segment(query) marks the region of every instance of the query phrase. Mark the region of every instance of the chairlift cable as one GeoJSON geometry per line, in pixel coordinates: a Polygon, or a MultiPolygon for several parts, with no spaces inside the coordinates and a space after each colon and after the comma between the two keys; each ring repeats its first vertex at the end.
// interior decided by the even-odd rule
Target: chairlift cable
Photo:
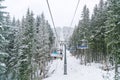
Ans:
{"type": "MultiPolygon", "coordinates": [[[[55,25],[52,14],[50,6],[48,0],[46,0],[48,7],[51,18],[52,22],[55,32],[57,39],[58,39],[57,31],[56,30],[55,25]]],[[[72,26],[76,13],[77,12],[80,1],[81,0],[78,0],[76,8],[71,22],[70,24],[70,28],[72,26]]]]}
{"type": "Polygon", "coordinates": [[[72,25],[76,14],[80,1],[81,0],[78,0],[78,1],[74,14],[72,20],[70,24],[70,28],[72,25]]]}
{"type": "Polygon", "coordinates": [[[51,18],[52,22],[55,32],[57,39],[58,41],[58,37],[57,32],[55,26],[55,25],[52,14],[50,7],[48,0],[46,0],[48,7],[51,18]]]}
{"type": "MultiPolygon", "coordinates": [[[[58,37],[55,24],[53,18],[52,14],[48,0],[46,0],[48,7],[51,18],[52,22],[55,32],[57,40],[58,42],[58,37]]],[[[70,24],[70,28],[72,26],[76,13],[77,12],[80,1],[81,0],[78,0],[77,5],[75,9],[75,10],[71,23],[70,24]]]]}

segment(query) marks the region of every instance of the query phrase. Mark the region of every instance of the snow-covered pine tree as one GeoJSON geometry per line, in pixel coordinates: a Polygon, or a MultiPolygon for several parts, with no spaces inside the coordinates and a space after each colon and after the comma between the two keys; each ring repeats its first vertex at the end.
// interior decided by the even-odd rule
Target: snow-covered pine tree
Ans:
{"type": "MultiPolygon", "coordinates": [[[[73,46],[75,46],[76,47],[79,42],[83,39],[85,39],[89,40],[90,34],[89,27],[90,29],[90,23],[89,14],[89,10],[86,5],[85,5],[83,9],[82,16],[82,18],[79,22],[73,33],[73,37],[72,35],[73,39],[72,37],[73,43],[72,47],[73,46]]],[[[78,50],[74,53],[77,55],[78,58],[81,54],[81,59],[83,55],[84,56],[86,57],[85,59],[85,63],[87,61],[87,56],[89,56],[84,53],[82,52],[84,51],[78,50]]],[[[89,58],[89,60],[90,60],[90,59],[89,58]]]]}
{"type": "Polygon", "coordinates": [[[6,32],[5,25],[5,18],[7,18],[3,15],[7,13],[2,10],[3,9],[7,7],[1,5],[2,1],[3,1],[5,0],[0,0],[0,78],[1,80],[5,80],[6,79],[6,75],[5,75],[7,70],[6,67],[7,69],[6,64],[6,59],[8,56],[8,55],[5,50],[6,48],[5,47],[7,44],[8,43],[6,39],[5,32],[6,32]]]}
{"type": "MultiPolygon", "coordinates": [[[[82,19],[80,25],[81,26],[79,30],[80,30],[79,35],[82,35],[79,37],[81,41],[83,39],[89,40],[90,36],[90,31],[89,33],[90,27],[90,21],[89,14],[89,10],[86,5],[85,5],[83,9],[82,15],[82,19]]],[[[85,57],[84,62],[85,60],[85,66],[88,61],[89,63],[90,58],[90,53],[86,52],[89,50],[84,50],[83,54],[85,57]]]]}
{"type": "Polygon", "coordinates": [[[86,5],[85,5],[83,9],[82,16],[81,25],[81,29],[82,29],[80,34],[82,34],[81,38],[80,36],[81,39],[85,38],[89,38],[89,28],[90,24],[89,26],[90,21],[89,16],[89,10],[86,5]]]}
{"type": "Polygon", "coordinates": [[[6,79],[12,80],[9,78],[10,77],[12,76],[11,74],[12,74],[12,72],[13,70],[11,69],[13,67],[13,62],[12,59],[14,59],[12,58],[14,56],[14,53],[13,53],[14,42],[13,43],[14,39],[16,38],[13,36],[12,31],[13,31],[13,27],[11,27],[11,20],[10,20],[10,15],[8,14],[5,20],[5,23],[4,24],[6,25],[4,26],[5,32],[4,33],[5,38],[7,40],[8,43],[5,45],[5,52],[7,52],[10,55],[6,58],[6,69],[8,70],[6,71],[5,75],[6,75],[6,79]],[[12,71],[11,70],[12,70],[12,71]],[[11,75],[11,76],[10,75],[11,75]]]}
{"type": "Polygon", "coordinates": [[[106,62],[107,51],[106,53],[107,49],[106,48],[105,33],[105,22],[107,18],[107,14],[106,16],[107,10],[106,11],[107,7],[104,1],[102,0],[100,0],[99,5],[97,5],[94,7],[94,11],[92,15],[90,24],[91,32],[90,42],[91,46],[90,44],[92,55],[92,61],[97,61],[98,62],[104,60],[106,62]]]}
{"type": "Polygon", "coordinates": [[[42,56],[41,59],[41,65],[42,65],[41,69],[42,67],[41,72],[42,70],[41,74],[43,78],[45,78],[47,73],[46,72],[47,64],[49,60],[48,60],[50,52],[50,50],[49,43],[50,45],[49,35],[48,24],[45,19],[44,14],[41,14],[41,23],[40,27],[41,33],[41,40],[42,44],[41,44],[43,47],[42,46],[40,52],[42,56]]]}
{"type": "Polygon", "coordinates": [[[48,66],[47,64],[50,60],[50,50],[53,44],[53,33],[51,28],[48,22],[48,21],[45,20],[44,15],[45,14],[41,14],[41,16],[37,16],[34,29],[34,40],[33,45],[34,43],[33,47],[34,45],[33,49],[34,55],[33,54],[34,58],[34,62],[35,60],[33,67],[34,65],[34,74],[34,78],[41,78],[41,79],[46,77],[47,73],[47,69],[48,71],[47,66],[48,66]],[[35,75],[36,74],[37,72],[37,75],[35,75]]]}
{"type": "Polygon", "coordinates": [[[34,22],[33,13],[29,11],[31,10],[28,9],[25,20],[25,21],[24,25],[25,23],[24,28],[25,30],[23,34],[22,47],[21,45],[22,51],[20,55],[22,56],[20,56],[20,60],[19,63],[20,61],[20,65],[19,68],[20,66],[19,71],[19,79],[22,80],[32,80],[32,63],[31,62],[33,54],[32,55],[33,51],[32,52],[33,44],[33,32],[34,22]]]}
{"type": "Polygon", "coordinates": [[[5,38],[2,34],[2,33],[4,30],[3,26],[2,28],[2,23],[0,23],[0,78],[1,80],[5,80],[6,79],[5,72],[7,71],[6,68],[6,63],[5,62],[7,61],[5,61],[8,56],[7,52],[6,54],[5,51],[3,50],[4,46],[3,48],[4,44],[6,44],[6,42],[5,38]]]}
{"type": "Polygon", "coordinates": [[[115,63],[115,80],[119,80],[120,78],[120,76],[118,72],[118,64],[120,64],[120,16],[119,18],[120,14],[120,0],[110,0],[106,1],[108,2],[108,9],[107,13],[108,11],[107,17],[108,15],[106,23],[107,29],[107,33],[106,31],[107,35],[107,42],[108,52],[114,55],[115,63]]]}
{"type": "Polygon", "coordinates": [[[19,20],[17,21],[15,21],[15,25],[13,25],[11,24],[10,30],[10,34],[8,36],[9,40],[8,49],[8,54],[10,55],[7,60],[8,64],[6,65],[8,65],[7,76],[8,78],[6,79],[10,80],[14,80],[18,79],[18,67],[19,61],[18,63],[19,58],[18,53],[19,47],[18,43],[19,45],[19,38],[18,40],[19,36],[19,32],[20,22],[19,20]]]}
{"type": "Polygon", "coordinates": [[[41,37],[39,26],[40,28],[41,20],[40,16],[37,16],[35,20],[35,25],[33,29],[34,38],[33,43],[33,55],[34,53],[33,58],[33,65],[32,63],[33,69],[33,79],[40,79],[40,75],[39,77],[40,71],[40,64],[39,66],[40,62],[39,64],[40,58],[40,54],[39,56],[40,52],[39,50],[41,47],[40,39],[41,41],[40,35],[41,37]]]}
{"type": "Polygon", "coordinates": [[[53,47],[54,41],[54,36],[53,31],[49,23],[48,22],[47,20],[46,23],[49,35],[49,41],[50,41],[49,45],[49,49],[51,49],[53,47]]]}

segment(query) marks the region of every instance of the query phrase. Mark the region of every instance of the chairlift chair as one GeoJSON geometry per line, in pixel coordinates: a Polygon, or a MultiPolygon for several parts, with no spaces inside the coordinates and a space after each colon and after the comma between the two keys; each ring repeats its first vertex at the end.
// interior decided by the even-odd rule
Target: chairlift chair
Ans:
{"type": "Polygon", "coordinates": [[[51,52],[50,56],[55,59],[58,58],[60,58],[62,61],[62,58],[63,56],[61,51],[54,48],[54,49],[51,50],[51,52]]]}
{"type": "Polygon", "coordinates": [[[77,45],[77,49],[87,49],[88,47],[88,41],[84,39],[80,41],[79,41],[77,45]]]}

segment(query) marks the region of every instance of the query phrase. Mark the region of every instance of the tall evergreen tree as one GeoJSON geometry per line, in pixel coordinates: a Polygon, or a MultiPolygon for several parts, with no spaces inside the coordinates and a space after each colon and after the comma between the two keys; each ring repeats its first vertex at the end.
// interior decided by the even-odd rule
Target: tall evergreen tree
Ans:
{"type": "Polygon", "coordinates": [[[107,16],[108,16],[106,23],[107,29],[107,33],[106,31],[107,35],[107,42],[108,52],[112,53],[115,57],[115,80],[118,80],[120,78],[116,75],[118,75],[118,65],[120,62],[120,56],[119,58],[120,54],[120,48],[119,50],[120,46],[120,35],[119,37],[120,33],[120,16],[119,18],[120,14],[120,1],[118,0],[108,0],[108,12],[107,16]]]}
{"type": "Polygon", "coordinates": [[[33,73],[34,71],[34,79],[37,78],[37,79],[41,79],[46,77],[47,73],[46,70],[47,72],[47,66],[48,66],[47,64],[50,59],[50,51],[53,45],[53,33],[51,28],[48,22],[48,21],[45,20],[44,14],[41,14],[41,16],[37,16],[35,23],[34,32],[34,37],[33,46],[33,50],[34,56],[33,54],[34,60],[32,61],[35,61],[33,66],[34,70],[33,73]],[[37,73],[38,75],[35,74],[37,73]]]}
{"type": "Polygon", "coordinates": [[[5,72],[7,71],[6,68],[6,59],[8,56],[7,52],[6,54],[5,51],[3,50],[4,46],[3,48],[4,44],[6,44],[6,42],[5,38],[2,34],[3,30],[2,24],[0,24],[0,78],[1,80],[5,80],[6,79],[5,72]]]}
{"type": "Polygon", "coordinates": [[[107,51],[106,47],[105,34],[105,22],[107,19],[107,14],[106,16],[107,12],[107,6],[106,6],[104,1],[102,0],[100,0],[100,1],[99,5],[96,5],[94,9],[94,12],[91,19],[90,28],[92,29],[91,32],[91,43],[90,41],[91,45],[90,44],[91,48],[92,52],[93,50],[93,54],[92,54],[94,58],[93,60],[98,61],[103,60],[103,58],[106,62],[107,51]],[[100,56],[97,56],[98,54],[100,56]],[[96,56],[94,56],[95,54],[96,56]]]}
{"type": "Polygon", "coordinates": [[[88,32],[89,28],[90,25],[88,24],[90,23],[89,14],[89,10],[86,5],[85,5],[83,9],[82,15],[82,19],[79,24],[78,26],[82,26],[80,28],[81,32],[78,34],[82,34],[80,38],[81,39],[85,38],[86,36],[86,38],[89,37],[89,32],[88,34],[89,30],[88,32]]]}
{"type": "Polygon", "coordinates": [[[2,1],[3,1],[5,0],[0,0],[0,79],[2,80],[6,80],[6,71],[7,71],[6,67],[7,69],[6,64],[6,58],[9,56],[7,52],[6,54],[6,48],[5,48],[8,43],[7,38],[6,40],[7,36],[6,38],[7,33],[5,32],[7,31],[5,23],[5,18],[7,18],[3,15],[7,12],[5,12],[2,10],[6,8],[6,7],[1,5],[2,1]],[[5,34],[6,34],[6,35],[5,35],[5,34]]]}
{"type": "Polygon", "coordinates": [[[20,69],[19,70],[20,74],[19,79],[22,80],[30,80],[32,75],[32,69],[31,64],[32,66],[31,62],[32,58],[32,47],[33,43],[32,45],[33,41],[33,30],[34,22],[33,13],[30,12],[28,8],[27,14],[25,20],[25,31],[23,35],[25,35],[23,37],[22,46],[23,50],[22,48],[22,53],[20,59],[21,57],[20,65],[20,69]]]}

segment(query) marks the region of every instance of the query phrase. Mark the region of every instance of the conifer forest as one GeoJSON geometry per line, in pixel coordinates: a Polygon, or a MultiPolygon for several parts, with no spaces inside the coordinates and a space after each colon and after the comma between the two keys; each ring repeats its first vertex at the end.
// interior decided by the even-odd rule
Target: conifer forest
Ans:
{"type": "MultiPolygon", "coordinates": [[[[58,39],[57,38],[55,27],[53,28],[52,26],[46,18],[46,15],[44,15],[44,12],[39,14],[40,15],[34,15],[34,13],[29,7],[26,11],[25,15],[23,15],[22,19],[16,19],[16,17],[12,17],[10,13],[6,11],[4,11],[7,7],[7,5],[3,5],[4,0],[0,0],[0,80],[42,80],[48,77],[49,77],[49,75],[50,63],[54,61],[52,57],[51,56],[51,50],[57,46],[55,45],[60,43],[58,39]]],[[[110,70],[114,70],[114,75],[115,73],[113,80],[120,80],[120,0],[100,0],[99,4],[95,4],[92,15],[90,13],[89,8],[85,5],[82,10],[82,14],[76,17],[81,17],[81,19],[79,19],[79,23],[74,26],[72,34],[67,41],[66,48],[66,50],[70,51],[71,55],[73,56],[80,61],[79,65],[83,65],[87,66],[87,64],[94,63],[98,63],[103,65],[100,69],[106,71],[110,70]],[[87,48],[83,48],[82,50],[79,46],[83,40],[87,40],[87,48]]]]}

